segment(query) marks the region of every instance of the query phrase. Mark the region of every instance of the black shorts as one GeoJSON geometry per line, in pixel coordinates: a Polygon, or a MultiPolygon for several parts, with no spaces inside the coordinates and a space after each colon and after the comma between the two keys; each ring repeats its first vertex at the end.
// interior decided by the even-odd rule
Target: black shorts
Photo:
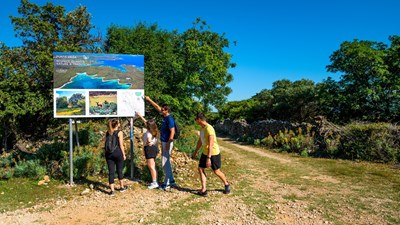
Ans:
{"type": "MultiPolygon", "coordinates": [[[[211,166],[212,170],[216,170],[221,168],[221,155],[219,154],[217,155],[212,155],[211,158],[211,166]]],[[[202,154],[199,161],[199,167],[202,168],[206,168],[207,156],[207,155],[202,154]]]]}
{"type": "Polygon", "coordinates": [[[147,159],[156,158],[157,155],[159,151],[158,147],[154,145],[150,146],[144,146],[144,151],[146,160],[147,159]]]}

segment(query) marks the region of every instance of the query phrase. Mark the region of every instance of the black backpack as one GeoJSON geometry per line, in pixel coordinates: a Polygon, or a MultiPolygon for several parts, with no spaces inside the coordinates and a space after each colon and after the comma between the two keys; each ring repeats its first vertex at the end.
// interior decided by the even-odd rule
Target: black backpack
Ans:
{"type": "MultiPolygon", "coordinates": [[[[174,129],[175,127],[175,133],[173,139],[178,139],[180,135],[180,127],[174,117],[171,115],[171,116],[173,119],[175,123],[173,124],[175,124],[174,129]]],[[[168,122],[170,120],[167,120],[167,124],[168,122]]],[[[168,126],[169,128],[169,123],[168,126]]]]}
{"type": "Polygon", "coordinates": [[[112,153],[116,150],[119,145],[119,140],[118,136],[119,130],[116,130],[111,136],[107,131],[106,136],[105,147],[105,151],[107,154],[111,154],[112,153]]]}

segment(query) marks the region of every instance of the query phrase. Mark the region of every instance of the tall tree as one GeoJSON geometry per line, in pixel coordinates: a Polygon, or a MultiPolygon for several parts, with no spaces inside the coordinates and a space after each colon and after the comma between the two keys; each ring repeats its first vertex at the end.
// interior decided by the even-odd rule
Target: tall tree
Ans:
{"type": "Polygon", "coordinates": [[[198,19],[194,23],[194,27],[180,34],[175,30],[170,32],[159,28],[157,24],[149,25],[140,23],[131,28],[115,26],[111,26],[107,31],[107,39],[105,43],[105,51],[111,53],[143,54],[145,57],[145,84],[146,94],[155,98],[156,102],[163,102],[168,103],[174,106],[181,116],[188,118],[193,114],[193,110],[198,111],[209,110],[209,106],[218,106],[226,101],[226,97],[231,91],[227,84],[232,81],[232,75],[228,73],[228,69],[235,66],[230,60],[231,56],[224,51],[229,45],[229,41],[223,36],[204,28],[205,22],[198,19]]]}
{"type": "Polygon", "coordinates": [[[246,120],[251,123],[252,122],[260,120],[272,119],[272,110],[274,102],[274,97],[271,92],[271,90],[264,89],[251,98],[254,102],[252,107],[251,108],[246,120]]]}
{"type": "Polygon", "coordinates": [[[233,120],[240,119],[244,119],[248,122],[253,122],[251,115],[252,115],[252,111],[251,111],[255,104],[255,101],[251,99],[247,99],[249,100],[233,101],[229,102],[225,104],[221,107],[219,109],[219,119],[229,119],[233,120]]]}
{"type": "MultiPolygon", "coordinates": [[[[176,62],[176,55],[174,55],[176,32],[169,32],[163,29],[159,28],[157,24],[148,25],[142,22],[133,27],[122,27],[117,25],[113,25],[107,29],[107,35],[104,48],[107,53],[132,54],[144,55],[145,63],[145,88],[146,94],[152,97],[157,103],[168,103],[174,106],[173,111],[183,111],[182,103],[176,95],[182,92],[174,81],[178,70],[180,70],[176,62]],[[174,91],[170,91],[170,88],[174,88],[174,91]]],[[[153,110],[148,110],[149,112],[153,112],[153,110]]]]}
{"type": "Polygon", "coordinates": [[[273,95],[273,106],[271,114],[272,118],[276,119],[285,120],[296,122],[300,122],[309,121],[316,115],[317,111],[317,100],[316,96],[315,85],[313,81],[304,79],[292,82],[288,80],[284,79],[283,80],[275,81],[271,90],[271,94],[273,95]]]}
{"type": "Polygon", "coordinates": [[[345,110],[343,110],[344,99],[342,94],[343,90],[341,90],[340,84],[336,81],[331,78],[333,77],[329,77],[316,85],[317,90],[318,106],[318,114],[326,116],[329,120],[338,123],[344,123],[340,119],[346,117],[345,113],[344,115],[345,110]]]}
{"type": "Polygon", "coordinates": [[[228,68],[234,68],[236,64],[230,62],[232,56],[223,50],[229,47],[230,43],[226,36],[211,31],[207,23],[199,18],[193,23],[193,28],[189,29],[182,34],[179,45],[183,47],[178,49],[178,59],[182,69],[181,77],[182,81],[180,86],[187,89],[187,94],[200,100],[203,105],[203,108],[207,109],[211,106],[219,107],[226,102],[227,97],[231,92],[231,88],[227,86],[233,79],[233,75],[228,72],[228,68]]]}
{"type": "Polygon", "coordinates": [[[394,35],[389,37],[391,44],[390,48],[387,51],[387,56],[385,60],[388,67],[389,72],[388,76],[388,80],[386,83],[385,91],[386,91],[384,107],[384,115],[389,117],[391,121],[398,122],[400,121],[400,36],[394,35]]]}
{"type": "Polygon", "coordinates": [[[60,6],[56,6],[51,3],[41,6],[31,3],[27,0],[21,0],[21,4],[18,8],[19,17],[10,16],[17,37],[22,40],[22,46],[11,49],[5,46],[1,47],[0,58],[1,62],[7,66],[1,69],[1,81],[5,88],[1,88],[0,101],[0,108],[5,108],[6,110],[0,114],[0,119],[6,127],[4,129],[14,134],[16,138],[23,138],[24,134],[34,137],[39,137],[44,133],[52,118],[52,102],[53,52],[62,51],[75,51],[86,52],[99,51],[98,45],[100,38],[91,34],[90,31],[93,27],[90,22],[90,14],[86,11],[86,7],[80,6],[70,12],[66,13],[64,7],[60,6]],[[31,121],[27,124],[23,121],[31,121]]]}
{"type": "Polygon", "coordinates": [[[339,93],[342,103],[340,107],[342,118],[345,122],[351,120],[386,121],[391,121],[396,117],[392,114],[398,112],[399,90],[399,79],[395,67],[398,62],[399,58],[396,59],[396,39],[394,38],[394,42],[393,49],[388,49],[387,45],[380,42],[364,41],[355,40],[351,42],[342,42],[340,49],[336,51],[330,56],[331,64],[327,66],[328,72],[342,72],[343,74],[339,83],[339,93]]]}

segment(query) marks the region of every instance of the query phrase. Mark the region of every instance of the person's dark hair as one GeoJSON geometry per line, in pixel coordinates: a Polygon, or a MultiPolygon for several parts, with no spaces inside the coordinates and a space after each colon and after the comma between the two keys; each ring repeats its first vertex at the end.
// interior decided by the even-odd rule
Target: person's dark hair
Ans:
{"type": "Polygon", "coordinates": [[[159,132],[157,126],[156,122],[154,118],[150,119],[148,122],[147,120],[146,126],[149,131],[152,135],[153,137],[157,137],[159,132]]]}
{"type": "Polygon", "coordinates": [[[111,134],[112,134],[112,131],[116,128],[119,123],[119,120],[117,119],[111,119],[110,121],[109,119],[108,126],[108,133],[111,134]]]}
{"type": "Polygon", "coordinates": [[[169,112],[170,113],[171,112],[171,108],[168,104],[164,104],[160,107],[163,109],[169,112]]]}
{"type": "Polygon", "coordinates": [[[196,115],[196,120],[199,119],[203,121],[206,121],[206,117],[205,117],[204,113],[201,112],[196,115]]]}

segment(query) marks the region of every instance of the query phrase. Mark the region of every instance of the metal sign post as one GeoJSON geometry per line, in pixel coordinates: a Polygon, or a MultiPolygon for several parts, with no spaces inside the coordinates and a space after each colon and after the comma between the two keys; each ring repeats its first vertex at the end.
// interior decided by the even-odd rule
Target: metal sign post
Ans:
{"type": "Polygon", "coordinates": [[[78,123],[80,123],[80,121],[74,120],[75,124],[75,134],[77,147],[78,151],[80,147],[79,140],[79,134],[78,127],[78,123]]]}
{"type": "Polygon", "coordinates": [[[133,135],[134,137],[133,132],[133,118],[130,118],[130,158],[131,174],[131,179],[134,180],[134,142],[133,135]]]}
{"type": "Polygon", "coordinates": [[[69,154],[70,168],[70,185],[73,185],[74,181],[73,183],[73,133],[72,122],[72,118],[70,118],[69,121],[69,132],[70,148],[69,154]]]}

